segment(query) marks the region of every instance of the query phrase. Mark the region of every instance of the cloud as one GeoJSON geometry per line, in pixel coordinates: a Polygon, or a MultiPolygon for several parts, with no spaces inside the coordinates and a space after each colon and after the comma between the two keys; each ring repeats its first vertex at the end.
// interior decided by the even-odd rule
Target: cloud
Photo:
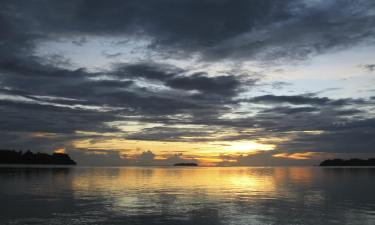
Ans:
{"type": "Polygon", "coordinates": [[[71,149],[67,152],[75,159],[79,165],[90,166],[172,166],[176,163],[191,162],[197,163],[198,161],[193,158],[184,158],[183,154],[166,155],[161,158],[157,158],[157,155],[150,151],[145,151],[135,155],[130,156],[120,151],[110,150],[99,150],[71,149]]]}
{"type": "Polygon", "coordinates": [[[264,96],[259,96],[255,97],[250,100],[252,102],[266,103],[275,104],[290,103],[288,104],[301,105],[305,104],[314,105],[341,105],[350,104],[353,102],[357,101],[358,102],[362,100],[342,99],[334,100],[327,97],[317,97],[305,95],[293,95],[287,96],[281,95],[283,96],[269,95],[262,95],[264,96]]]}
{"type": "Polygon", "coordinates": [[[301,152],[306,150],[319,152],[342,153],[373,153],[373,149],[372,147],[375,143],[372,137],[375,133],[374,119],[365,119],[358,121],[352,121],[337,125],[333,124],[322,125],[321,128],[323,132],[318,135],[310,135],[306,133],[300,133],[290,142],[280,143],[277,147],[281,150],[292,150],[301,152]]]}
{"type": "Polygon", "coordinates": [[[159,81],[163,81],[176,76],[186,71],[171,65],[165,64],[161,64],[150,62],[139,62],[141,63],[130,64],[128,63],[116,64],[114,70],[109,73],[119,77],[126,78],[142,78],[159,81]]]}
{"type": "Polygon", "coordinates": [[[152,164],[154,160],[156,155],[152,152],[150,151],[147,151],[143,152],[139,155],[135,159],[138,164],[144,165],[148,165],[152,164]]]}
{"type": "MultiPolygon", "coordinates": [[[[251,154],[231,157],[226,156],[222,156],[223,161],[217,165],[228,166],[283,166],[287,165],[294,166],[305,166],[317,164],[325,156],[321,157],[315,157],[299,159],[292,157],[292,154],[288,154],[280,153],[280,151],[260,151],[251,154]],[[281,158],[281,155],[286,156],[281,158]]],[[[307,155],[305,153],[301,155],[307,155]]]]}
{"type": "MultiPolygon", "coordinates": [[[[2,144],[9,147],[13,145],[22,147],[33,146],[47,151],[50,140],[31,136],[35,132],[54,133],[53,148],[71,144],[75,140],[82,138],[76,131],[87,131],[99,133],[112,132],[132,140],[187,141],[202,141],[213,132],[217,135],[216,140],[250,140],[264,141],[264,137],[269,137],[268,142],[276,145],[278,151],[290,154],[309,151],[336,153],[361,152],[370,153],[374,134],[373,117],[374,98],[344,98],[305,93],[291,95],[279,94],[260,95],[251,89],[264,77],[237,72],[242,69],[226,71],[215,68],[214,72],[202,67],[193,68],[190,60],[205,64],[229,62],[239,66],[243,61],[267,64],[303,60],[311,56],[349,48],[360,44],[373,45],[375,30],[374,2],[366,0],[351,1],[343,0],[317,1],[292,0],[282,1],[267,0],[169,1],[118,0],[100,1],[87,0],[55,1],[30,0],[21,4],[16,1],[6,0],[0,3],[0,129],[3,133],[2,144]],[[147,42],[141,49],[149,54],[141,60],[129,60],[124,53],[114,48],[100,53],[111,63],[107,67],[94,70],[86,68],[75,68],[73,60],[61,53],[41,57],[36,49],[49,41],[63,43],[65,37],[70,40],[66,48],[78,48],[89,44],[88,39],[98,37],[113,38],[147,42]],[[162,124],[152,128],[142,128],[131,133],[124,132],[118,124],[130,121],[162,124]],[[167,59],[178,59],[189,65],[185,66],[167,59]],[[194,129],[186,125],[206,127],[194,129]],[[165,59],[162,63],[154,59],[165,59]],[[248,133],[247,129],[257,129],[248,133]]],[[[175,162],[181,156],[167,156],[162,162],[150,151],[141,154],[138,159],[125,159],[119,152],[108,152],[107,161],[129,164],[137,160],[149,163],[175,162]]],[[[271,163],[290,163],[285,159],[259,153],[258,158],[269,157],[271,163]]],[[[96,162],[101,157],[84,152],[77,157],[89,157],[96,162]]],[[[290,83],[281,81],[269,85],[275,90],[290,83]]],[[[254,162],[255,157],[244,157],[237,160],[243,164],[254,162]]],[[[373,72],[374,64],[365,64],[364,68],[373,72]]],[[[116,47],[125,47],[119,40],[116,47]]]]}
{"type": "Polygon", "coordinates": [[[176,2],[165,0],[155,2],[134,0],[128,1],[111,0],[104,3],[99,1],[67,1],[63,3],[56,1],[45,2],[40,0],[33,0],[21,5],[12,1],[3,1],[1,7],[8,12],[3,14],[4,31],[15,30],[21,34],[23,29],[29,31],[31,35],[46,38],[53,36],[83,36],[75,42],[80,46],[87,35],[109,36],[107,35],[132,37],[136,39],[150,39],[149,49],[165,56],[198,54],[203,60],[232,59],[243,59],[248,58],[268,60],[289,59],[298,59],[354,45],[366,41],[373,42],[374,34],[374,15],[370,12],[375,6],[371,1],[361,0],[355,2],[343,0],[317,1],[313,2],[294,0],[283,1],[265,0],[261,2],[254,0],[229,1],[225,0],[217,1],[205,0],[197,2],[187,0],[176,2]],[[35,6],[43,4],[47,10],[35,6]]]}
{"type": "Polygon", "coordinates": [[[80,130],[103,132],[117,131],[117,129],[109,127],[103,124],[105,122],[109,122],[118,119],[118,115],[111,112],[102,112],[94,110],[79,108],[74,109],[67,107],[62,107],[51,105],[37,104],[8,101],[0,101],[0,119],[1,123],[0,130],[12,132],[12,131],[25,132],[40,132],[63,133],[73,133],[80,130]]]}
{"type": "Polygon", "coordinates": [[[108,71],[98,72],[89,72],[84,69],[79,69],[73,70],[57,68],[52,65],[41,65],[38,60],[24,62],[13,62],[0,64],[0,71],[2,71],[2,75],[0,79],[3,85],[10,88],[16,94],[20,94],[20,90],[23,96],[59,96],[60,100],[54,99],[54,103],[62,103],[62,97],[67,104],[69,102],[65,99],[72,99],[79,100],[80,104],[100,106],[106,105],[112,107],[127,109],[144,114],[172,114],[184,112],[189,113],[197,109],[201,110],[206,108],[215,111],[223,107],[223,103],[230,103],[232,96],[224,96],[228,94],[234,95],[239,85],[239,79],[234,76],[209,77],[205,75],[193,76],[190,81],[190,88],[199,81],[205,81],[197,88],[204,94],[215,94],[215,99],[221,103],[217,106],[215,102],[209,103],[207,99],[200,98],[189,92],[189,88],[180,85],[181,79],[190,79],[188,78],[179,78],[179,74],[189,72],[166,64],[142,63],[119,65],[108,71]],[[155,91],[148,87],[142,87],[138,85],[139,79],[147,79],[149,83],[156,82],[155,85],[159,85],[162,90],[155,91]],[[102,79],[107,73],[118,78],[115,79],[102,79]],[[225,93],[220,94],[221,90],[225,93]]]}
{"type": "Polygon", "coordinates": [[[123,54],[119,52],[117,53],[113,53],[113,54],[105,52],[102,52],[102,54],[106,57],[110,59],[112,58],[116,58],[121,56],[123,54]]]}
{"type": "Polygon", "coordinates": [[[315,107],[275,107],[273,108],[264,110],[264,111],[262,112],[267,113],[284,114],[287,115],[299,113],[310,112],[315,112],[319,110],[315,107]]]}
{"type": "Polygon", "coordinates": [[[189,90],[196,90],[201,92],[204,94],[210,94],[221,95],[232,96],[236,94],[236,89],[240,87],[240,82],[237,77],[233,76],[221,76],[209,77],[205,74],[194,74],[187,77],[177,77],[173,79],[169,79],[166,84],[171,87],[180,89],[189,90]]]}
{"type": "Polygon", "coordinates": [[[78,46],[82,46],[88,42],[87,38],[85,37],[81,37],[77,40],[73,40],[72,43],[78,46]]]}
{"type": "Polygon", "coordinates": [[[359,66],[361,67],[367,71],[372,72],[375,70],[375,64],[367,64],[359,66]]]}

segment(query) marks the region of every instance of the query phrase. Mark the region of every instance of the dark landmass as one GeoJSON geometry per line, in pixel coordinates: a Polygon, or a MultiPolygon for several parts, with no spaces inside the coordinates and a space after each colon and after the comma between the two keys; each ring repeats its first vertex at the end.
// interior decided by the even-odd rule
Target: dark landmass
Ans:
{"type": "Polygon", "coordinates": [[[320,162],[320,166],[375,166],[375,158],[370,158],[372,159],[363,160],[365,159],[351,159],[347,160],[339,159],[326,160],[321,163],[320,162]]]}
{"type": "Polygon", "coordinates": [[[198,166],[198,164],[194,163],[178,163],[174,164],[174,166],[198,166]]]}
{"type": "Polygon", "coordinates": [[[30,151],[26,151],[24,154],[22,151],[6,150],[0,150],[0,164],[31,164],[54,165],[76,165],[75,161],[71,159],[69,155],[64,153],[53,153],[52,155],[44,153],[34,153],[30,151]]]}

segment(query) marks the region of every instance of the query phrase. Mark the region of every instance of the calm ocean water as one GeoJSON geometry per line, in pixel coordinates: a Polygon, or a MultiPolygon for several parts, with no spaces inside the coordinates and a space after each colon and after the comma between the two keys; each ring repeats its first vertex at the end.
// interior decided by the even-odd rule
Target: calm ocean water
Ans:
{"type": "Polygon", "coordinates": [[[375,225],[375,168],[369,168],[250,168],[246,167],[234,168],[177,168],[173,167],[101,168],[0,168],[0,225],[16,224],[69,225],[94,224],[103,225],[112,224],[151,225],[155,224],[182,225],[215,225],[219,224],[248,225],[321,225],[335,224],[340,225],[375,225]]]}

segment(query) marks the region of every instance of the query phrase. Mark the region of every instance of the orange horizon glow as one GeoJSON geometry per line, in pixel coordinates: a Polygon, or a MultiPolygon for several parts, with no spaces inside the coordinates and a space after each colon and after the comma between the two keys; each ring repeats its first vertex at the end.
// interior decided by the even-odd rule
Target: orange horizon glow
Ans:
{"type": "Polygon", "coordinates": [[[249,155],[261,151],[269,151],[274,149],[276,145],[260,143],[256,141],[219,141],[197,142],[176,142],[154,141],[145,141],[120,139],[114,137],[114,138],[97,141],[93,141],[92,139],[83,139],[72,142],[75,149],[86,149],[91,150],[95,155],[95,151],[101,151],[101,154],[107,150],[115,150],[120,152],[128,158],[138,155],[143,152],[151,151],[156,155],[154,160],[164,160],[169,156],[180,154],[181,157],[185,159],[193,159],[199,161],[200,165],[213,166],[224,161],[221,156],[226,155],[236,156],[245,155],[249,155]]]}
{"type": "Polygon", "coordinates": [[[317,159],[320,159],[329,156],[328,153],[318,152],[305,152],[301,153],[282,153],[274,154],[273,157],[280,158],[285,158],[299,160],[317,159]]]}
{"type": "Polygon", "coordinates": [[[65,148],[58,148],[54,150],[53,153],[62,154],[64,154],[66,150],[65,148]]]}

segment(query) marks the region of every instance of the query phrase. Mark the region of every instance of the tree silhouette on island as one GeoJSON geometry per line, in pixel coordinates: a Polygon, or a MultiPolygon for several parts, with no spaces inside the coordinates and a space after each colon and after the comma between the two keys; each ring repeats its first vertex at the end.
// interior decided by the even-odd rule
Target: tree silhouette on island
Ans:
{"type": "Polygon", "coordinates": [[[44,165],[76,165],[76,162],[72,159],[71,159],[69,155],[64,153],[55,153],[51,154],[43,153],[37,152],[39,153],[34,153],[30,151],[29,150],[24,153],[22,151],[8,150],[0,150],[0,164],[30,164],[39,165],[37,164],[44,165]]]}
{"type": "Polygon", "coordinates": [[[375,166],[375,158],[371,158],[366,160],[362,159],[351,159],[347,160],[339,159],[326,160],[321,163],[320,162],[320,166],[359,166],[375,166]]]}

